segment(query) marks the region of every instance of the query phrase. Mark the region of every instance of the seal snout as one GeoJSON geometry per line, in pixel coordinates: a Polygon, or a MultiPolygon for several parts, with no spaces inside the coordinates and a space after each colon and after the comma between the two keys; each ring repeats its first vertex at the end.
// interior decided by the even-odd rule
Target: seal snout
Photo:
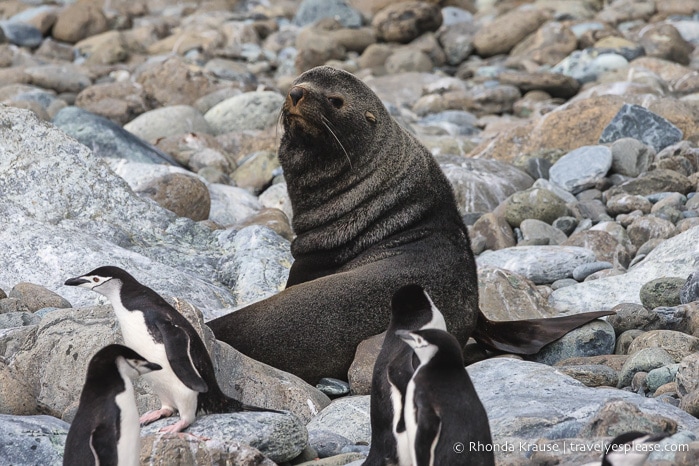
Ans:
{"type": "Polygon", "coordinates": [[[289,97],[291,100],[293,106],[296,106],[300,100],[304,97],[305,93],[305,91],[302,87],[298,86],[294,86],[289,92],[289,97]]]}

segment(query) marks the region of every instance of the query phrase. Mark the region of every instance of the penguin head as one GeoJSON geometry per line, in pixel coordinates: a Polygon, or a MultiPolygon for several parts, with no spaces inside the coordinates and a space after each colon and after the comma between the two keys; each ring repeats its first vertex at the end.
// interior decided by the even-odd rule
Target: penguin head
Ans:
{"type": "Polygon", "coordinates": [[[392,315],[391,320],[391,324],[394,328],[409,329],[414,329],[435,328],[446,330],[446,323],[443,315],[435,305],[427,292],[421,286],[414,284],[409,284],[402,287],[395,291],[391,300],[392,315]]]}
{"type": "Polygon", "coordinates": [[[108,297],[118,294],[125,281],[135,280],[126,272],[118,267],[110,266],[104,266],[96,269],[84,275],[72,278],[65,281],[65,285],[70,286],[76,286],[90,289],[108,297]]]}
{"type": "Polygon", "coordinates": [[[148,361],[132,349],[120,344],[111,344],[99,350],[92,358],[88,366],[88,378],[96,378],[101,379],[104,372],[113,370],[115,366],[118,371],[125,380],[127,378],[132,379],[144,374],[162,369],[160,365],[148,361]]]}
{"type": "Polygon", "coordinates": [[[420,360],[421,364],[424,364],[430,360],[435,355],[439,348],[427,339],[424,334],[427,330],[408,331],[406,330],[398,330],[394,333],[411,347],[420,360]]]}
{"type": "Polygon", "coordinates": [[[644,464],[646,459],[653,450],[651,446],[644,446],[646,443],[657,442],[667,437],[667,434],[661,434],[653,435],[641,432],[632,431],[623,433],[616,437],[606,446],[605,451],[602,461],[602,466],[640,466],[644,464]]]}

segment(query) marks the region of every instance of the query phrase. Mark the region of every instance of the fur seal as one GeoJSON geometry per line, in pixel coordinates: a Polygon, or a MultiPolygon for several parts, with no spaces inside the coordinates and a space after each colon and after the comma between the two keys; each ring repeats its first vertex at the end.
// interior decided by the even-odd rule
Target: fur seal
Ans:
{"type": "Polygon", "coordinates": [[[442,329],[425,329],[416,331],[396,330],[395,334],[411,347],[419,359],[419,365],[415,370],[406,388],[404,412],[404,418],[411,461],[400,462],[401,466],[467,465],[480,466],[495,466],[493,449],[467,448],[474,444],[486,446],[493,445],[487,415],[465,368],[460,344],[452,335],[442,329]]]}
{"type": "Polygon", "coordinates": [[[108,298],[114,310],[126,345],[162,367],[161,371],[145,375],[145,379],[150,383],[162,404],[161,409],[146,413],[139,419],[142,426],[179,412],[180,420],[173,424],[162,428],[161,432],[179,432],[187,428],[195,419],[197,413],[221,413],[245,411],[274,411],[247,405],[223,393],[217,382],[212,361],[204,343],[190,322],[155,291],[140,283],[125,270],[112,266],[103,266],[84,275],[66,280],[65,285],[90,289],[108,298]]]}
{"type": "Polygon", "coordinates": [[[294,214],[291,224],[297,236],[291,245],[294,262],[284,291],[208,322],[216,337],[253,358],[315,383],[322,377],[345,378],[358,342],[384,331],[389,323],[391,295],[402,285],[417,284],[424,288],[444,315],[450,331],[462,345],[475,330],[480,342],[491,348],[530,354],[576,327],[610,312],[601,312],[560,318],[509,323],[490,322],[479,312],[476,268],[467,230],[458,211],[452,187],[428,149],[393,120],[377,95],[364,82],[347,72],[323,66],[306,71],[294,81],[282,107],[281,118],[284,131],[278,152],[294,214]]]}

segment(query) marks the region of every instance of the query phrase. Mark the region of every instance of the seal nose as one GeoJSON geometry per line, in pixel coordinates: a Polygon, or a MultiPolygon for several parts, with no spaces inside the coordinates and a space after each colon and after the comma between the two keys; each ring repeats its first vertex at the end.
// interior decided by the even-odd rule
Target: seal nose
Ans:
{"type": "Polygon", "coordinates": [[[296,86],[291,89],[289,93],[289,97],[291,98],[292,102],[293,105],[296,106],[303,96],[304,96],[305,92],[303,88],[298,86],[296,86]]]}

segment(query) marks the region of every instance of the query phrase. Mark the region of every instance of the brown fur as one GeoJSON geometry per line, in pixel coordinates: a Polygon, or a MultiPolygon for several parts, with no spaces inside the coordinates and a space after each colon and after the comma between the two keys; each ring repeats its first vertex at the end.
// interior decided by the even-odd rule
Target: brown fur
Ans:
{"type": "Polygon", "coordinates": [[[467,233],[458,211],[452,188],[429,151],[392,119],[378,97],[360,80],[347,72],[319,66],[296,78],[281,112],[285,132],[278,151],[294,213],[292,226],[297,235],[290,248],[295,259],[285,291],[208,323],[216,336],[251,357],[314,382],[325,376],[345,378],[358,342],[385,330],[389,323],[391,295],[403,285],[418,284],[426,290],[445,317],[449,331],[464,345],[478,322],[489,322],[479,313],[476,268],[467,233]]]}

